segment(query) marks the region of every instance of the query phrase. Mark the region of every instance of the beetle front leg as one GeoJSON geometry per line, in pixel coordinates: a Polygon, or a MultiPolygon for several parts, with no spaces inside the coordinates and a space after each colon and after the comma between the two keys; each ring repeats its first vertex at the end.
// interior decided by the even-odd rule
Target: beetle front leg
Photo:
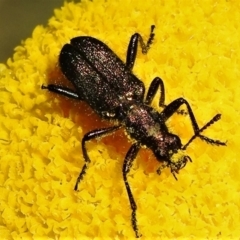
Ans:
{"type": "Polygon", "coordinates": [[[136,204],[132,193],[127,179],[127,172],[128,174],[132,166],[134,160],[140,148],[140,144],[138,143],[134,143],[129,150],[126,155],[123,166],[123,177],[125,185],[128,195],[132,211],[132,221],[131,219],[133,229],[135,233],[137,238],[141,236],[138,231],[136,215],[137,206],[136,204]]]}
{"type": "Polygon", "coordinates": [[[211,125],[220,119],[221,115],[219,114],[216,115],[207,123],[200,129],[199,128],[198,134],[193,135],[190,139],[182,148],[184,151],[188,146],[196,137],[200,137],[203,140],[211,144],[220,145],[225,146],[227,144],[224,142],[222,142],[218,140],[214,140],[200,134],[202,132],[206,129],[211,125]]]}
{"type": "Polygon", "coordinates": [[[150,48],[151,43],[152,44],[154,37],[155,34],[153,32],[155,27],[153,24],[151,27],[151,30],[149,38],[146,44],[144,42],[142,37],[139,33],[135,33],[131,38],[128,46],[126,62],[126,66],[131,70],[132,70],[135,62],[137,53],[138,43],[139,42],[142,49],[142,53],[145,54],[147,53],[150,48]]]}
{"type": "Polygon", "coordinates": [[[79,94],[71,89],[66,87],[59,86],[59,85],[50,84],[46,86],[44,85],[41,86],[42,89],[46,89],[50,91],[51,92],[53,92],[67,97],[79,100],[83,100],[79,94]]]}
{"type": "Polygon", "coordinates": [[[200,129],[198,125],[195,117],[191,108],[189,104],[185,99],[181,98],[175,100],[165,107],[165,108],[160,114],[160,118],[164,119],[164,121],[165,121],[174,114],[181,105],[185,104],[187,107],[188,112],[194,132],[194,135],[190,140],[182,149],[186,149],[186,146],[189,145],[190,142],[197,137],[201,137],[200,138],[208,143],[218,145],[226,145],[225,143],[218,140],[214,140],[199,134],[202,132],[208,127],[215,122],[219,120],[221,115],[219,114],[215,115],[211,120],[200,129]]]}
{"type": "Polygon", "coordinates": [[[83,155],[85,162],[85,163],[77,179],[74,189],[75,191],[78,189],[78,185],[79,183],[83,178],[83,177],[86,173],[86,169],[87,169],[89,164],[91,161],[87,153],[86,144],[86,142],[95,138],[99,138],[100,137],[105,136],[117,130],[122,126],[120,124],[119,126],[115,126],[107,128],[99,129],[94,130],[85,134],[82,140],[82,149],[83,155]]]}

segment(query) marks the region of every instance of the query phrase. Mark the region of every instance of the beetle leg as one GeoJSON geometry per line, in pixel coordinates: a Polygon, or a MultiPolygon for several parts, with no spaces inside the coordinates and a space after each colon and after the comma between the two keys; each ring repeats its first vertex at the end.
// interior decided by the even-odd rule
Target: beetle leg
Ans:
{"type": "Polygon", "coordinates": [[[129,173],[130,169],[132,166],[134,160],[140,148],[140,144],[138,143],[134,143],[128,151],[124,160],[123,169],[123,177],[125,185],[128,195],[132,211],[132,226],[137,238],[141,236],[138,231],[136,215],[137,206],[136,204],[131,190],[127,179],[127,173],[129,173]]]}
{"type": "Polygon", "coordinates": [[[188,146],[196,137],[200,137],[202,140],[207,142],[211,144],[221,145],[225,145],[227,144],[218,140],[213,140],[207,137],[200,134],[202,132],[215,122],[219,120],[221,116],[222,115],[218,114],[216,115],[198,131],[198,135],[196,135],[196,134],[192,136],[188,142],[181,148],[184,150],[185,150],[188,146]]]}
{"type": "MultiPolygon", "coordinates": [[[[145,104],[150,105],[157,92],[158,88],[160,88],[160,94],[159,103],[159,107],[165,108],[166,107],[165,102],[165,91],[164,84],[162,79],[158,77],[157,77],[153,79],[149,87],[147,95],[145,100],[145,104]]],[[[176,112],[179,114],[186,115],[188,114],[183,110],[177,110],[176,112]]]]}
{"type": "Polygon", "coordinates": [[[165,121],[174,114],[181,105],[185,104],[187,107],[188,112],[191,122],[194,131],[194,135],[187,144],[181,149],[186,149],[190,142],[197,137],[201,137],[200,138],[208,143],[212,144],[221,145],[226,145],[226,144],[218,140],[214,140],[202,135],[200,135],[200,133],[210,126],[210,125],[219,120],[221,115],[219,114],[218,114],[215,116],[206,124],[200,129],[198,125],[192,110],[189,104],[186,100],[182,98],[178,98],[165,107],[165,109],[160,113],[161,119],[165,119],[163,120],[165,121]]]}
{"type": "Polygon", "coordinates": [[[126,66],[131,70],[132,70],[135,62],[137,53],[138,43],[139,42],[142,49],[142,53],[145,54],[147,53],[150,48],[151,43],[152,44],[154,37],[155,34],[153,33],[155,26],[153,25],[152,24],[150,33],[149,38],[146,44],[144,42],[142,37],[139,33],[135,33],[131,38],[128,47],[126,61],[126,66]]]}
{"type": "Polygon", "coordinates": [[[82,149],[83,155],[85,162],[85,163],[77,179],[74,189],[75,191],[78,189],[78,185],[79,183],[83,178],[83,177],[86,173],[86,169],[87,169],[89,164],[91,161],[87,153],[86,144],[86,142],[95,138],[99,138],[100,137],[105,136],[117,130],[122,126],[120,125],[118,126],[114,126],[106,128],[101,129],[97,129],[92,131],[85,134],[82,140],[82,149]]]}
{"type": "Polygon", "coordinates": [[[146,96],[145,103],[145,104],[150,105],[157,92],[158,88],[160,88],[160,92],[159,107],[166,107],[165,103],[164,105],[165,99],[165,93],[164,84],[162,79],[158,77],[157,77],[153,79],[150,85],[146,96]]]}
{"type": "Polygon", "coordinates": [[[52,92],[62,95],[66,96],[67,97],[79,100],[83,100],[79,94],[71,89],[66,87],[59,86],[59,85],[50,84],[46,86],[42,85],[41,89],[47,89],[52,92]]]}

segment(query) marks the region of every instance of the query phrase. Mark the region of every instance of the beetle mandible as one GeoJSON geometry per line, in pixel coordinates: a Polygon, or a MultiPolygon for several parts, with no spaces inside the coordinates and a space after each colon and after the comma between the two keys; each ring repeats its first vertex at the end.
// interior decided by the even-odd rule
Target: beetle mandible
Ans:
{"type": "Polygon", "coordinates": [[[129,184],[127,179],[127,175],[140,148],[144,146],[152,150],[157,160],[162,163],[157,172],[160,174],[161,170],[165,167],[169,167],[174,177],[176,178],[176,173],[186,165],[187,161],[191,161],[190,156],[183,156],[177,161],[172,161],[172,156],[180,150],[185,150],[190,143],[197,137],[211,144],[220,145],[225,145],[225,143],[218,140],[211,139],[201,134],[207,128],[212,124],[220,119],[221,115],[217,114],[207,123],[200,129],[198,125],[189,103],[183,98],[179,98],[173,101],[169,104],[165,106],[165,94],[164,85],[162,79],[158,77],[154,78],[144,100],[145,90],[145,85],[132,72],[133,67],[136,59],[138,44],[139,42],[144,55],[148,52],[155,36],[154,31],[155,26],[152,24],[149,38],[145,44],[142,37],[138,32],[132,35],[128,47],[126,60],[125,64],[108,46],[99,40],[92,37],[86,36],[78,37],[71,39],[70,44],[65,44],[60,52],[59,63],[61,70],[66,77],[73,85],[74,89],[52,84],[45,86],[43,84],[42,88],[74,99],[87,102],[96,113],[101,117],[108,120],[116,120],[117,124],[113,126],[94,130],[84,135],[82,142],[82,150],[85,163],[77,179],[76,184],[74,189],[77,190],[79,182],[83,179],[90,162],[86,147],[86,143],[92,139],[104,136],[114,132],[120,128],[124,127],[131,138],[135,141],[130,148],[125,157],[122,171],[125,185],[129,199],[132,212],[131,223],[136,237],[140,237],[137,224],[136,213],[137,207],[129,184]],[[178,136],[169,132],[165,122],[183,105],[186,106],[194,134],[184,146],[178,136]],[[150,106],[155,95],[159,88],[160,94],[159,105],[163,109],[160,113],[150,106]]]}

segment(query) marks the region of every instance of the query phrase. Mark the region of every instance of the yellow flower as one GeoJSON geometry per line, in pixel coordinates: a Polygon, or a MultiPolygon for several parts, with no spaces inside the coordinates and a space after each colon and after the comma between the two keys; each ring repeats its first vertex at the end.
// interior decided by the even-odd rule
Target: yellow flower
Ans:
{"type": "MultiPolygon", "coordinates": [[[[122,178],[122,163],[131,142],[123,131],[88,143],[87,149],[92,161],[84,179],[80,184],[78,193],[73,190],[76,180],[84,163],[80,145],[82,137],[86,132],[109,124],[101,120],[86,104],[55,95],[41,89],[42,84],[53,83],[70,84],[61,76],[58,64],[58,55],[63,45],[76,36],[92,36],[104,42],[124,61],[130,36],[137,31],[147,39],[151,24],[156,25],[154,42],[148,54],[144,55],[139,51],[133,72],[143,81],[147,89],[152,79],[159,75],[164,81],[166,92],[166,104],[182,96],[188,100],[201,127],[219,112],[223,118],[203,132],[206,136],[227,141],[227,147],[218,147],[209,145],[199,139],[194,140],[185,152],[194,160],[181,170],[176,182],[167,168],[159,177],[155,172],[159,164],[149,150],[141,150],[128,177],[130,185],[138,207],[137,216],[139,229],[144,239],[193,238],[238,238],[240,234],[240,173],[239,149],[240,143],[240,99],[240,33],[239,28],[240,24],[239,3],[235,1],[163,1],[158,0],[138,1],[83,0],[79,3],[65,3],[61,9],[55,10],[55,16],[50,19],[47,27],[37,26],[33,32],[32,37],[16,48],[14,56],[0,67],[0,239],[113,239],[131,239],[135,236],[131,226],[131,210],[122,178]]],[[[170,130],[180,136],[184,144],[193,134],[189,117],[176,114],[167,123],[170,130]]],[[[158,95],[152,105],[158,109],[158,95]]]]}

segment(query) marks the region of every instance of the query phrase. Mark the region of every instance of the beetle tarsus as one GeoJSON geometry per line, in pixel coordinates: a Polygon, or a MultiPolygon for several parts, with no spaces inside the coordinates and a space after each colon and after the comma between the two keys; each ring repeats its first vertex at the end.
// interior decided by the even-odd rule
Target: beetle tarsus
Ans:
{"type": "Polygon", "coordinates": [[[123,171],[122,169],[123,174],[123,178],[127,192],[129,198],[130,204],[132,211],[132,226],[136,235],[136,237],[138,237],[140,236],[138,231],[137,222],[136,216],[137,206],[134,199],[132,192],[127,179],[127,172],[128,174],[132,166],[134,160],[140,148],[140,144],[138,143],[134,143],[130,148],[126,155],[123,166],[123,171]]]}
{"type": "Polygon", "coordinates": [[[207,123],[200,129],[198,129],[195,131],[194,131],[195,133],[190,139],[182,148],[182,150],[185,150],[193,140],[197,137],[198,137],[202,140],[210,144],[220,146],[225,146],[226,144],[226,143],[219,140],[214,140],[205,136],[201,135],[200,133],[207,129],[208,127],[216,122],[221,119],[221,114],[217,114],[207,123]]]}

